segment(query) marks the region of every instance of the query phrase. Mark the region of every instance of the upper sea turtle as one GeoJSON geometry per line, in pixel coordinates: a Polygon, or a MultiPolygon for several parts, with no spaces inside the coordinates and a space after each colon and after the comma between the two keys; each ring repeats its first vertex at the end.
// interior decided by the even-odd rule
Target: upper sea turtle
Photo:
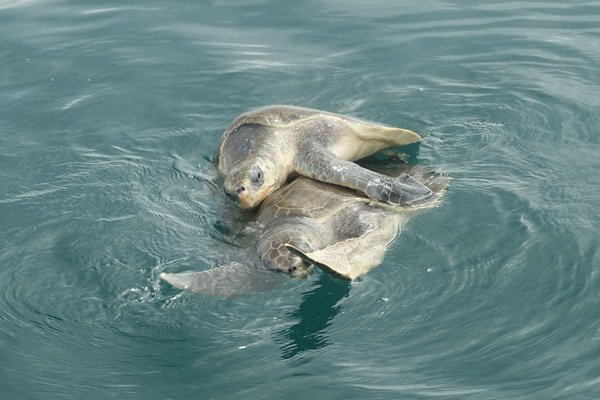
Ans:
{"type": "Polygon", "coordinates": [[[416,133],[406,129],[395,128],[318,110],[291,106],[268,106],[245,113],[236,118],[224,132],[215,160],[218,168],[226,176],[223,185],[225,192],[243,208],[254,208],[276,189],[284,184],[290,175],[296,173],[321,181],[354,189],[364,193],[371,199],[396,204],[415,204],[428,200],[435,195],[431,190],[407,174],[393,178],[365,169],[352,162],[393,146],[402,146],[419,141],[421,137],[416,133]]]}

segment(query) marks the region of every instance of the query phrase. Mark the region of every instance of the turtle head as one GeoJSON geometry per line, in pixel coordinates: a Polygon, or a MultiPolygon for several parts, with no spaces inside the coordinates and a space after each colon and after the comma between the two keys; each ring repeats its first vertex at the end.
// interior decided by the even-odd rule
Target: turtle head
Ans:
{"type": "Polygon", "coordinates": [[[226,195],[242,208],[249,209],[257,207],[269,194],[281,185],[280,180],[281,173],[277,171],[273,164],[265,161],[256,159],[249,162],[242,163],[231,170],[225,179],[223,186],[226,195]]]}
{"type": "Polygon", "coordinates": [[[296,279],[305,279],[310,273],[314,267],[312,263],[306,261],[290,250],[291,244],[288,243],[284,244],[279,243],[282,239],[278,236],[278,240],[275,244],[271,243],[272,246],[267,253],[263,256],[263,260],[268,267],[278,272],[287,274],[296,279]]]}
{"type": "Polygon", "coordinates": [[[299,279],[303,279],[307,278],[310,273],[313,269],[313,265],[308,264],[304,262],[301,261],[294,265],[289,268],[288,267],[287,273],[291,275],[294,278],[299,279]]]}

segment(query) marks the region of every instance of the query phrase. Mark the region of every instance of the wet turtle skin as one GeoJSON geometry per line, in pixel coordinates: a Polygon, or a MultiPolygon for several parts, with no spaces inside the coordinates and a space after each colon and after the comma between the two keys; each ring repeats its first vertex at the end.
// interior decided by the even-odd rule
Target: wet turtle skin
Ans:
{"type": "Polygon", "coordinates": [[[406,145],[421,140],[419,135],[407,129],[396,128],[319,110],[290,106],[268,106],[245,113],[236,118],[224,132],[215,159],[217,167],[225,177],[223,187],[226,194],[242,208],[255,208],[274,191],[286,183],[291,174],[298,174],[321,181],[358,190],[373,200],[402,205],[429,201],[435,194],[420,182],[408,175],[392,178],[364,168],[353,162],[387,148],[406,145]]]}
{"type": "Polygon", "coordinates": [[[256,221],[261,231],[255,248],[266,269],[251,265],[239,263],[198,272],[161,274],[161,278],[179,288],[201,293],[227,297],[231,295],[258,290],[267,286],[275,274],[265,274],[264,271],[278,271],[300,278],[305,277],[315,265],[344,279],[355,280],[380,264],[390,243],[396,238],[401,229],[412,217],[423,209],[436,205],[441,198],[441,194],[448,183],[448,178],[428,173],[420,168],[413,168],[407,171],[436,194],[430,201],[416,206],[401,206],[372,201],[361,192],[300,176],[270,195],[259,208],[256,221]]]}

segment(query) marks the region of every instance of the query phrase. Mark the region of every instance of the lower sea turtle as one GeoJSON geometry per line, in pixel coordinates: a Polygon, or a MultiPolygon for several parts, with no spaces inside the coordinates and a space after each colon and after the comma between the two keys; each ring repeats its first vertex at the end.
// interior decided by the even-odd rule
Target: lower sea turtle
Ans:
{"type": "MultiPolygon", "coordinates": [[[[371,201],[364,194],[347,188],[318,181],[301,176],[271,194],[261,205],[256,219],[261,233],[256,245],[256,250],[267,269],[242,263],[237,263],[200,272],[162,273],[160,277],[175,287],[201,293],[227,297],[234,294],[256,290],[269,285],[276,277],[272,270],[284,272],[296,277],[305,277],[315,265],[346,279],[353,280],[365,274],[381,262],[388,246],[396,237],[403,225],[419,210],[436,204],[439,196],[432,197],[430,201],[422,203],[418,206],[400,206],[371,201]]],[[[438,195],[447,185],[447,177],[425,173],[421,168],[415,167],[408,171],[428,188],[438,195]]]]}
{"type": "Polygon", "coordinates": [[[224,191],[243,208],[254,208],[271,193],[286,182],[289,176],[296,173],[321,181],[359,190],[371,199],[396,204],[414,204],[428,200],[435,195],[431,190],[407,174],[393,178],[365,169],[352,162],[389,147],[406,145],[419,141],[421,137],[410,130],[390,127],[323,111],[291,106],[268,106],[245,113],[236,118],[224,132],[216,157],[217,168],[225,175],[224,191]]]}

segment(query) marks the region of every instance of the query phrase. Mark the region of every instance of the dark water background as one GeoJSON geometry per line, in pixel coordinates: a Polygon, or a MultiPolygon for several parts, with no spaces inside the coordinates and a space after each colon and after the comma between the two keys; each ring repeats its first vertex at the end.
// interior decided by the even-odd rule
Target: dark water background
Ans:
{"type": "Polygon", "coordinates": [[[12,1],[0,0],[0,399],[313,399],[600,399],[600,194],[600,2],[596,1],[264,1],[12,1]],[[277,290],[221,300],[176,291],[157,279],[160,271],[202,270],[245,258],[253,232],[224,198],[190,173],[214,177],[210,161],[224,127],[238,114],[253,107],[276,103],[315,107],[412,129],[424,136],[415,161],[453,177],[443,204],[411,221],[378,269],[351,285],[318,272],[305,281],[290,281],[277,290]]]}

